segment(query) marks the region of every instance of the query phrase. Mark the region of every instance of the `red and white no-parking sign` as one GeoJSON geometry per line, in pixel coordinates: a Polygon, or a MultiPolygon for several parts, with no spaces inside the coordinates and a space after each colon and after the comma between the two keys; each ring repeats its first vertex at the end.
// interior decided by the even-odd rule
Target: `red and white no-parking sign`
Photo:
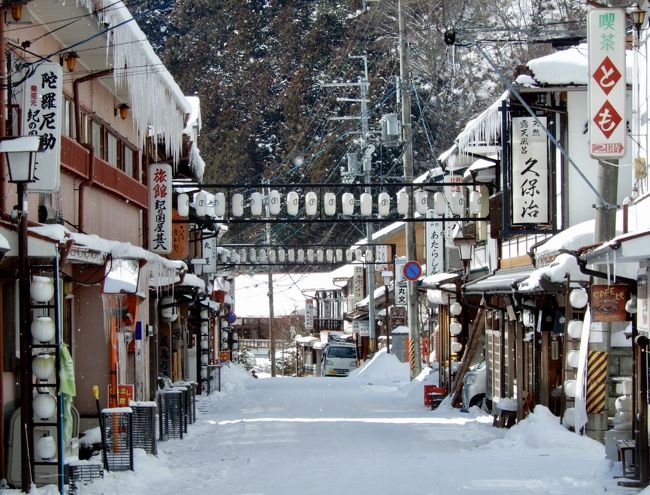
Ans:
{"type": "Polygon", "coordinates": [[[410,281],[414,281],[419,279],[422,274],[422,268],[419,262],[414,260],[411,260],[406,262],[403,269],[403,274],[406,279],[410,281]]]}

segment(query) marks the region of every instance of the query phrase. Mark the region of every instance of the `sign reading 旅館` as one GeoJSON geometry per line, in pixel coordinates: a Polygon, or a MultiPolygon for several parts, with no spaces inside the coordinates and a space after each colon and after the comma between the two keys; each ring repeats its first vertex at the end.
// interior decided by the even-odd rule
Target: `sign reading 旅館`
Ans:
{"type": "Polygon", "coordinates": [[[149,248],[152,252],[162,254],[167,254],[171,252],[173,243],[172,234],[172,206],[171,202],[172,190],[172,170],[171,165],[163,163],[155,163],[150,165],[149,170],[149,192],[150,196],[149,205],[149,248]]]}

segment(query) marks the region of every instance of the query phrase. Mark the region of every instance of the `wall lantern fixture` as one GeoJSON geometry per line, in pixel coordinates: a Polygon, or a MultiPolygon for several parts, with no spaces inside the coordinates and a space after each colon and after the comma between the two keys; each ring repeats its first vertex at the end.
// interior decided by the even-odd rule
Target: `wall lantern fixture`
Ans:
{"type": "Polygon", "coordinates": [[[465,265],[471,260],[472,252],[472,247],[476,245],[476,236],[466,236],[459,224],[454,230],[453,241],[454,245],[459,248],[459,252],[460,258],[465,265]]]}
{"type": "Polygon", "coordinates": [[[40,138],[37,136],[13,136],[9,137],[0,138],[0,153],[5,153],[8,165],[10,178],[8,182],[17,183],[25,183],[34,181],[34,167],[36,156],[40,146],[40,138]]]}
{"type": "Polygon", "coordinates": [[[638,36],[641,29],[645,21],[646,11],[640,8],[639,3],[635,2],[628,8],[627,12],[631,19],[636,32],[638,36]]]}
{"type": "Polygon", "coordinates": [[[75,51],[66,52],[63,56],[66,66],[67,70],[70,72],[74,72],[74,71],[76,67],[77,61],[80,57],[78,55],[75,51]]]}
{"type": "Polygon", "coordinates": [[[120,105],[116,106],[114,110],[114,114],[115,116],[119,115],[119,117],[123,120],[125,120],[128,116],[128,112],[130,108],[130,106],[125,103],[121,103],[120,105]]]}

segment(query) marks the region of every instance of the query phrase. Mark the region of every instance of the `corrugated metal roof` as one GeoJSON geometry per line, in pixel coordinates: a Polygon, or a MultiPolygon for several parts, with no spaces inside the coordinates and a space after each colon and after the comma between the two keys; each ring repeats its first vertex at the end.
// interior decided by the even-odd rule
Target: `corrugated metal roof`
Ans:
{"type": "Polygon", "coordinates": [[[515,284],[525,279],[534,271],[533,265],[524,267],[501,269],[497,270],[492,274],[468,283],[463,286],[466,293],[491,293],[495,294],[502,293],[511,293],[515,284]]]}

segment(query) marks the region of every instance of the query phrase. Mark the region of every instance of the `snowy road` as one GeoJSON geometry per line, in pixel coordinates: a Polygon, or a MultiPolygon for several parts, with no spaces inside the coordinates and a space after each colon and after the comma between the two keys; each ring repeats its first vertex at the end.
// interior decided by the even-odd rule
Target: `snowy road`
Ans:
{"type": "Polygon", "coordinates": [[[232,390],[200,399],[198,420],[184,439],[159,443],[159,459],[141,454],[136,457],[136,473],[109,473],[105,479],[83,489],[80,493],[177,495],[184,494],[372,494],[517,494],[590,495],[602,493],[635,493],[617,487],[600,444],[568,432],[543,408],[511,430],[493,428],[488,415],[466,414],[447,408],[432,412],[421,405],[421,384],[393,383],[385,375],[380,381],[368,376],[343,379],[299,378],[251,379],[237,371],[231,373],[232,390]]]}

